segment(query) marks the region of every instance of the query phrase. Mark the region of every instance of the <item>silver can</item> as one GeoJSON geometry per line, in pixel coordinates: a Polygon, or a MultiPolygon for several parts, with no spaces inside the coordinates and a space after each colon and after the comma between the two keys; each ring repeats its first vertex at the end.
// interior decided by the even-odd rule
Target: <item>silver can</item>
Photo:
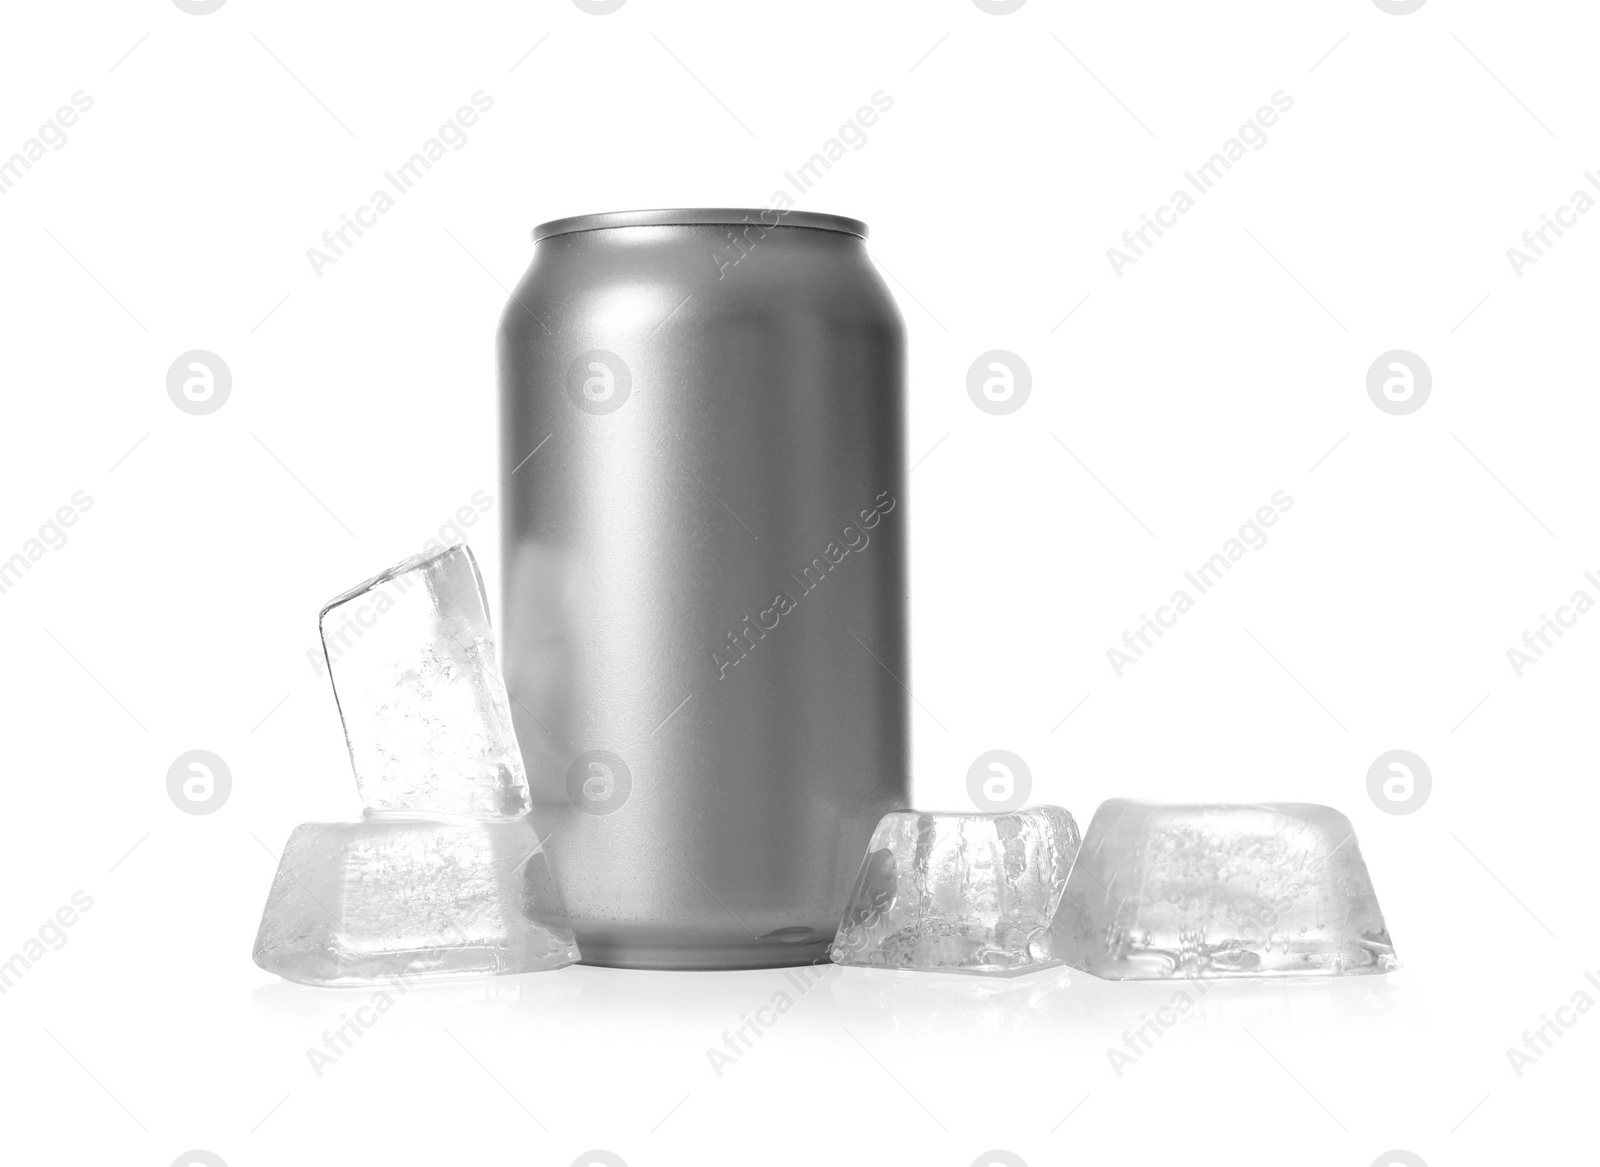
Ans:
{"type": "Polygon", "coordinates": [[[500,335],[505,670],[540,827],[584,957],[591,964],[657,968],[755,968],[822,960],[878,817],[909,804],[903,319],[864,249],[865,225],[849,218],[776,209],[624,212],[563,219],[536,228],[534,260],[504,312],[500,335]]]}

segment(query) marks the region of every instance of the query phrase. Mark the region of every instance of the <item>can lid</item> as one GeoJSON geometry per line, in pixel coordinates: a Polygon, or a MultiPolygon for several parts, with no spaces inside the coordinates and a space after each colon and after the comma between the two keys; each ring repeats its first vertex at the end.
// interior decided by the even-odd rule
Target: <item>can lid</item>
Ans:
{"type": "Polygon", "coordinates": [[[865,222],[837,215],[772,208],[692,208],[624,211],[575,216],[546,222],[534,228],[532,235],[534,242],[557,235],[617,227],[695,225],[743,225],[748,223],[769,228],[777,226],[808,228],[838,232],[866,238],[868,231],[865,222]]]}

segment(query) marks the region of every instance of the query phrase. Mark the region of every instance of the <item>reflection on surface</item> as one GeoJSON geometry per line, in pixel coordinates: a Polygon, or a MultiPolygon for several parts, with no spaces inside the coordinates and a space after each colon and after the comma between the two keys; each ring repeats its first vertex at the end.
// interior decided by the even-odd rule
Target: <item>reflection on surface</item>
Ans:
{"type": "Polygon", "coordinates": [[[334,1017],[370,1002],[376,994],[384,993],[397,1005],[404,1004],[408,1011],[430,1011],[444,1017],[523,1004],[558,1006],[577,997],[577,988],[556,972],[497,977],[473,977],[430,981],[412,980],[408,982],[376,981],[369,985],[344,987],[314,987],[278,980],[255,989],[250,1000],[262,1011],[284,1021],[315,1020],[334,1017]]]}
{"type": "Polygon", "coordinates": [[[992,978],[958,974],[851,968],[828,964],[787,969],[697,973],[625,970],[576,965],[553,972],[419,984],[402,989],[386,984],[350,989],[318,989],[278,981],[255,990],[252,1001],[274,1016],[321,1025],[386,991],[408,1014],[449,1019],[476,1013],[509,1014],[600,1032],[622,1028],[687,1027],[717,1034],[746,1018],[781,1017],[802,1029],[815,1026],[933,1037],[1001,1035],[1102,1044],[1143,1020],[1174,1018],[1186,1028],[1292,1027],[1325,1031],[1384,1027],[1406,1002],[1405,974],[1356,978],[1175,980],[1156,982],[1110,982],[1062,967],[1016,977],[992,978]]]}

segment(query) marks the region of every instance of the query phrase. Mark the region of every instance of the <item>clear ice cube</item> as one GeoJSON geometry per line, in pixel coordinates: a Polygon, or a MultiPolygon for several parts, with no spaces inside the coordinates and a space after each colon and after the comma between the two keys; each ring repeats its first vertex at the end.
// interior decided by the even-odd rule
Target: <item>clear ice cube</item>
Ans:
{"type": "Polygon", "coordinates": [[[527,818],[503,822],[378,817],[355,823],[308,823],[295,828],[287,843],[262,916],[253,955],[259,967],[290,980],[315,985],[366,984],[378,980],[528,972],[562,967],[581,959],[535,831],[527,818]]]}
{"type": "Polygon", "coordinates": [[[1051,950],[1050,928],[1079,844],[1079,832],[1071,815],[1059,807],[1043,806],[1003,814],[894,812],[884,816],[876,828],[829,955],[839,964],[997,974],[1018,973],[1061,963],[1051,950]]]}
{"type": "Polygon", "coordinates": [[[519,817],[531,808],[528,786],[495,650],[482,581],[469,548],[457,544],[435,554],[410,558],[330,602],[320,614],[321,634],[359,792],[369,809],[464,815],[487,819],[519,817]]]}
{"type": "Polygon", "coordinates": [[[1307,803],[1163,805],[1116,798],[1102,804],[1092,819],[1062,899],[1054,930],[1056,954],[1072,966],[1106,979],[1376,973],[1399,967],[1350,821],[1336,810],[1307,803]]]}

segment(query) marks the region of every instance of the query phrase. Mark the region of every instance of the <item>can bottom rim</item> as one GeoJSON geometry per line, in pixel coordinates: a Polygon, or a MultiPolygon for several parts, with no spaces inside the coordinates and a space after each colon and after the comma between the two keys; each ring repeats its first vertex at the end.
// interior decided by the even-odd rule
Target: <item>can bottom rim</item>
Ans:
{"type": "Polygon", "coordinates": [[[625,969],[671,971],[735,971],[813,965],[832,968],[828,953],[830,940],[801,945],[781,944],[716,948],[669,947],[649,945],[580,943],[580,964],[625,969]]]}

